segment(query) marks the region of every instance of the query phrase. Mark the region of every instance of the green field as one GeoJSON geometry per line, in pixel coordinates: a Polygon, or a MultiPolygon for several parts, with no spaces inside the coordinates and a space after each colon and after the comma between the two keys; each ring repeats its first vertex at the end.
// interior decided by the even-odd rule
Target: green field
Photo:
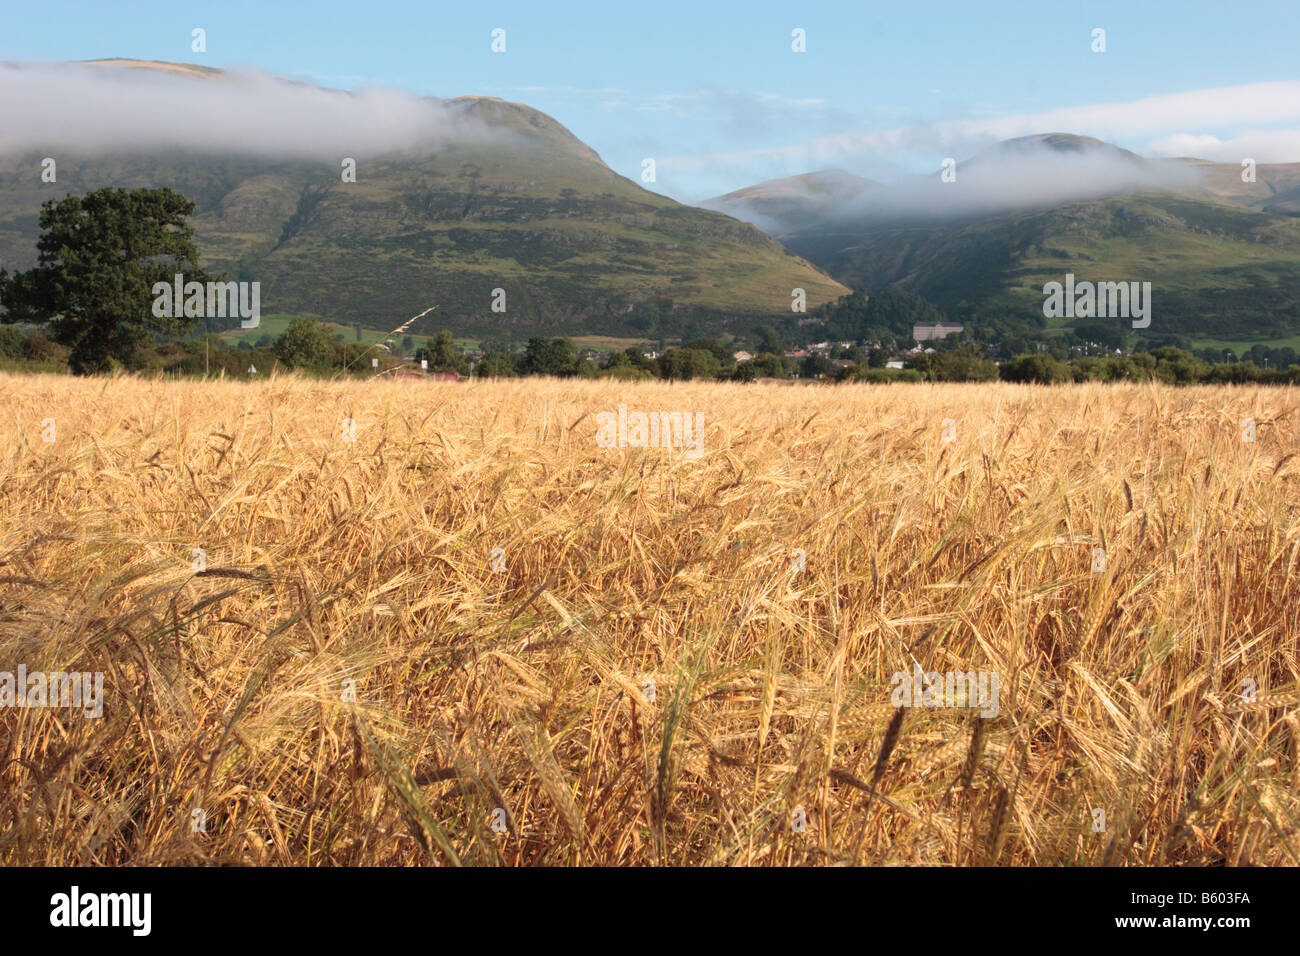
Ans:
{"type": "MultiPolygon", "coordinates": [[[[258,328],[248,329],[237,328],[221,333],[220,337],[232,345],[244,341],[253,344],[266,335],[276,338],[283,334],[295,315],[290,313],[276,313],[262,316],[258,328]]],[[[320,324],[329,331],[330,335],[342,334],[345,342],[357,341],[355,327],[322,320],[320,324]]],[[[390,337],[390,333],[375,329],[363,327],[361,333],[361,341],[370,344],[383,343],[390,337]]],[[[400,349],[401,335],[395,338],[395,343],[400,349]]],[[[423,341],[417,336],[417,346],[423,341]]]]}
{"type": "MultiPolygon", "coordinates": [[[[290,313],[275,313],[262,316],[258,328],[245,330],[237,328],[223,332],[220,337],[232,347],[243,341],[251,345],[266,335],[276,338],[283,334],[295,315],[290,313]]],[[[570,336],[577,347],[609,351],[618,351],[631,347],[654,347],[658,342],[649,339],[620,337],[600,335],[570,336]]],[[[388,332],[362,326],[361,341],[370,344],[381,344],[392,338],[394,355],[401,351],[401,336],[394,337],[388,332]]],[[[346,343],[356,342],[355,327],[318,319],[331,334],[342,334],[346,343]]],[[[456,337],[454,341],[457,347],[468,350],[480,348],[481,339],[456,337]]],[[[416,348],[421,347],[429,336],[421,334],[413,336],[416,348]]]]}
{"type": "Polygon", "coordinates": [[[609,351],[619,351],[632,347],[652,347],[657,343],[647,339],[614,337],[610,336],[592,335],[588,336],[571,336],[572,340],[578,347],[609,351]]]}

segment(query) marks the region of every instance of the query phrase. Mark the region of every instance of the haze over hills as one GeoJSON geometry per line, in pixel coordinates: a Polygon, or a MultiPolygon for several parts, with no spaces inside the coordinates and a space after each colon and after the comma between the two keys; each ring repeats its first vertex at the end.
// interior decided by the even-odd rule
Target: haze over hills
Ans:
{"type": "Polygon", "coordinates": [[[1176,335],[1201,340],[1281,339],[1300,333],[1300,163],[1256,166],[1256,182],[1243,182],[1241,166],[1191,159],[1149,160],[1098,139],[1053,133],[1010,140],[957,166],[955,182],[943,182],[938,173],[891,186],[811,175],[821,188],[810,198],[789,187],[790,179],[763,183],[709,201],[709,207],[762,225],[794,251],[856,289],[877,290],[895,283],[921,294],[957,318],[1000,319],[1042,323],[1043,284],[1073,271],[1083,281],[1152,281],[1156,307],[1151,336],[1176,335]]]}
{"type": "Polygon", "coordinates": [[[837,218],[845,201],[857,203],[873,191],[885,188],[873,180],[840,170],[831,169],[762,182],[700,203],[700,207],[724,213],[751,223],[770,234],[779,235],[798,231],[837,218]]]}
{"type": "Polygon", "coordinates": [[[851,230],[864,222],[944,220],[1154,189],[1190,190],[1200,186],[1200,172],[1184,161],[1148,161],[1131,152],[1093,138],[1055,132],[1006,140],[964,162],[956,163],[949,182],[944,179],[942,170],[886,185],[836,169],[763,182],[704,202],[700,205],[761,225],[773,235],[787,235],[810,229],[822,232],[833,225],[851,230]]]}
{"type": "Polygon", "coordinates": [[[848,290],[752,226],[657,195],[610,170],[595,152],[552,118],[521,104],[481,96],[441,100],[388,92],[344,93],[256,74],[146,61],[97,61],[92,63],[0,66],[0,84],[17,114],[0,133],[0,263],[13,270],[33,264],[41,201],[106,186],[169,186],[197,201],[194,227],[205,267],[261,283],[264,312],[311,312],[336,321],[389,329],[435,304],[438,311],[421,325],[481,332],[670,331],[674,323],[704,310],[721,319],[789,313],[792,288],[805,288],[810,308],[848,290]],[[41,183],[41,159],[57,159],[57,183],[41,183]],[[506,313],[492,312],[493,289],[505,289],[506,313]],[[356,160],[356,182],[342,181],[343,159],[356,160]]]}

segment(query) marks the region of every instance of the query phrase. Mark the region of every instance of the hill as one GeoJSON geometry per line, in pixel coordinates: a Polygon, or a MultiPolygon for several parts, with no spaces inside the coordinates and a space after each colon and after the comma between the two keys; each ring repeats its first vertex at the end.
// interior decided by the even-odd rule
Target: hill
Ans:
{"type": "Polygon", "coordinates": [[[850,286],[875,290],[898,282],[956,316],[975,318],[1018,318],[1035,325],[1042,322],[1043,285],[1073,272],[1080,281],[1152,281],[1154,310],[1150,335],[1171,335],[1213,340],[1271,340],[1284,338],[1300,330],[1300,221],[1173,194],[1143,194],[1068,204],[1050,210],[1015,212],[954,224],[885,225],[851,238],[804,233],[786,241],[850,286]]]}
{"type": "Polygon", "coordinates": [[[774,236],[815,227],[820,223],[836,217],[845,202],[857,202],[871,190],[884,188],[874,181],[840,170],[832,169],[767,181],[700,203],[701,208],[711,209],[750,223],[774,236]]]}
{"type": "MultiPolygon", "coordinates": [[[[239,279],[261,281],[264,312],[311,312],[342,323],[391,328],[435,304],[436,314],[421,324],[473,332],[665,332],[689,317],[707,314],[719,321],[788,312],[792,288],[805,288],[810,307],[848,290],[750,225],[655,194],[609,169],[595,152],[554,119],[524,105],[486,97],[420,100],[456,133],[431,146],[394,149],[358,161],[356,183],[343,182],[338,154],[262,155],[256,144],[240,143],[225,152],[126,145],[108,149],[31,147],[0,156],[0,263],[12,269],[32,265],[40,202],[105,186],[170,186],[198,202],[194,227],[205,265],[239,279]],[[39,181],[41,157],[58,157],[57,184],[39,181]],[[505,289],[506,313],[492,312],[493,289],[505,289]]],[[[149,92],[182,83],[201,92],[224,83],[237,96],[242,80],[215,69],[119,59],[63,67],[129,77],[149,92]]],[[[310,103],[342,103],[353,94],[312,88],[310,103]]],[[[258,99],[252,93],[243,108],[256,110],[258,99]]],[[[277,80],[275,89],[305,86],[277,80]]]]}
{"type": "MultiPolygon", "coordinates": [[[[1300,330],[1300,164],[1259,165],[1255,184],[1242,181],[1240,166],[1195,160],[1148,160],[1099,140],[1057,133],[1011,140],[958,166],[955,183],[943,183],[937,175],[891,187],[878,186],[841,194],[839,204],[788,201],[772,231],[789,247],[855,289],[876,290],[895,283],[918,293],[959,319],[1008,319],[1041,326],[1044,284],[1072,272],[1082,281],[1151,281],[1154,307],[1150,336],[1180,336],[1199,341],[1282,341],[1300,330]]],[[[763,196],[770,184],[761,184],[738,193],[763,196]]],[[[735,208],[736,201],[720,196],[713,208],[735,208]]]]}

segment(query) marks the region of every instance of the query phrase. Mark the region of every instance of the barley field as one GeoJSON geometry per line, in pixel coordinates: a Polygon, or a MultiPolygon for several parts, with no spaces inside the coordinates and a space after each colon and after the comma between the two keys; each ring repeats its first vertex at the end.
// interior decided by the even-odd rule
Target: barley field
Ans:
{"type": "Polygon", "coordinates": [[[796,387],[529,380],[463,383],[271,380],[215,383],[0,375],[0,670],[103,672],[103,716],[61,706],[0,707],[0,864],[535,865],[1293,865],[1300,861],[1300,455],[1295,389],[973,385],[796,387]],[[703,455],[671,448],[599,447],[596,416],[618,408],[704,414],[703,455]],[[895,677],[920,671],[996,674],[996,714],[969,706],[894,706],[895,677]]]}

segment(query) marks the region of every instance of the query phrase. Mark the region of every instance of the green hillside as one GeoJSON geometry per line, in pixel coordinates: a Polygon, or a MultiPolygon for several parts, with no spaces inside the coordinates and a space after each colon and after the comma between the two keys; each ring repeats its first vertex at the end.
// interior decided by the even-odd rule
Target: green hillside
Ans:
{"type": "MultiPolygon", "coordinates": [[[[170,186],[197,201],[196,234],[205,265],[236,278],[261,282],[263,312],[314,313],[327,320],[387,330],[433,305],[438,310],[411,331],[444,326],[466,331],[523,333],[539,331],[641,334],[665,330],[692,311],[742,319],[789,312],[792,288],[805,288],[810,307],[848,291],[751,225],[654,194],[614,172],[557,121],[526,106],[488,98],[468,97],[439,103],[483,122],[494,135],[485,142],[470,140],[432,153],[392,155],[359,163],[356,183],[342,183],[339,164],[196,154],[59,155],[57,185],[39,182],[40,155],[0,157],[0,265],[20,269],[32,265],[40,201],[105,186],[170,186]],[[493,289],[505,289],[506,313],[492,312],[493,289]]],[[[113,63],[103,69],[139,68],[193,72],[184,65],[113,63]]]]}
{"type": "Polygon", "coordinates": [[[1154,308],[1148,336],[1179,336],[1202,345],[1265,342],[1281,344],[1300,333],[1300,164],[1259,165],[1255,183],[1243,182],[1241,166],[1192,160],[1151,161],[1096,139],[1057,133],[1014,139],[961,165],[962,177],[993,171],[1004,160],[1029,178],[1049,182],[1058,156],[1077,163],[1089,156],[1106,168],[1177,181],[1177,186],[1008,210],[947,215],[934,203],[897,201],[945,195],[940,187],[918,188],[917,183],[904,184],[899,192],[852,177],[819,178],[817,191],[803,188],[800,177],[763,183],[709,202],[711,207],[761,223],[791,249],[855,289],[870,291],[896,284],[920,294],[959,320],[997,319],[1064,327],[1075,319],[1044,320],[1042,285],[1073,273],[1078,281],[1151,281],[1154,308]]]}
{"type": "Polygon", "coordinates": [[[1042,321],[1043,285],[1073,272],[1077,281],[1151,281],[1154,307],[1150,334],[1170,334],[1217,340],[1272,340],[1300,333],[1300,219],[1255,212],[1224,203],[1171,194],[1145,194],[1070,204],[1053,210],[1011,213],[963,223],[884,227],[842,244],[842,238],[802,234],[786,241],[850,286],[874,290],[898,282],[954,314],[1017,317],[1033,322],[1042,321]]]}

